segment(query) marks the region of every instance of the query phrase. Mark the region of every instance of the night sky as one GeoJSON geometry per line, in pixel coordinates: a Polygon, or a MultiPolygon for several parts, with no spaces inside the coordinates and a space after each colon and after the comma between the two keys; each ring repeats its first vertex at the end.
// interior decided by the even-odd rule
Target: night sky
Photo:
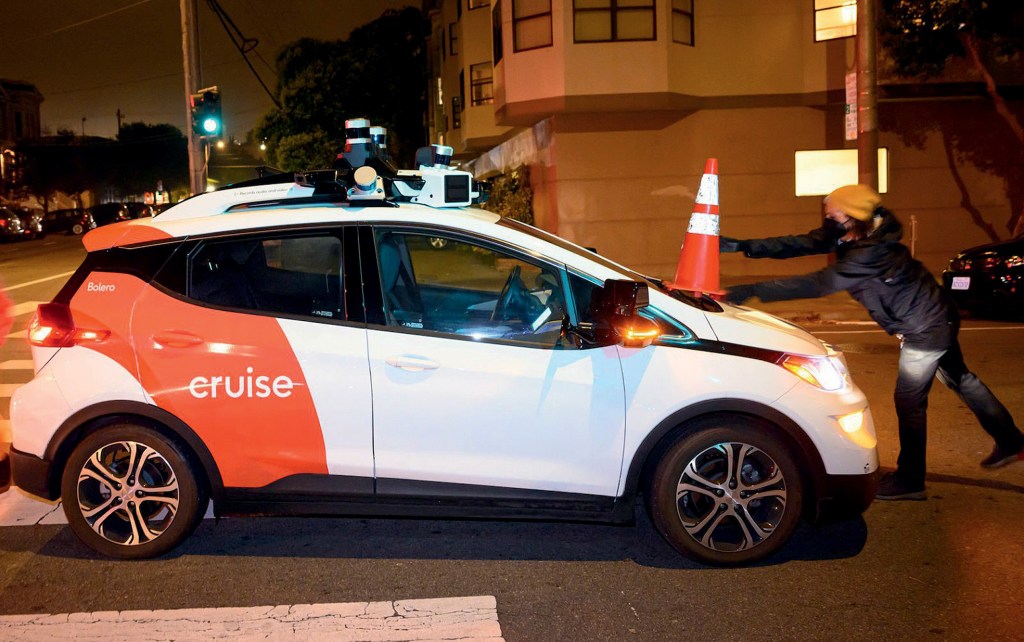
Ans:
{"type": "MultiPolygon", "coordinates": [[[[185,105],[179,0],[0,0],[0,78],[33,82],[45,97],[40,109],[43,134],[55,134],[58,128],[69,128],[80,134],[84,125],[86,135],[113,137],[117,130],[117,109],[123,111],[124,122],[169,123],[185,129],[185,105]]],[[[279,48],[299,38],[346,39],[353,28],[377,18],[385,9],[420,5],[419,0],[220,0],[220,4],[244,35],[260,41],[249,59],[272,92],[277,85],[272,69],[279,48]]],[[[219,85],[227,134],[241,140],[273,104],[243,60],[206,0],[198,0],[203,86],[219,85]]]]}

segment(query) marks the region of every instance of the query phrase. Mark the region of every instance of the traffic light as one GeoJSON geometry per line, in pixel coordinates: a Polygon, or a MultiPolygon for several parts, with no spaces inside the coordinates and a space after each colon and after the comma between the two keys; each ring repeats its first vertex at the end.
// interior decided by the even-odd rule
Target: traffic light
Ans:
{"type": "Polygon", "coordinates": [[[191,96],[192,127],[195,134],[206,137],[220,137],[223,132],[220,97],[218,88],[214,86],[202,90],[191,96]]]}

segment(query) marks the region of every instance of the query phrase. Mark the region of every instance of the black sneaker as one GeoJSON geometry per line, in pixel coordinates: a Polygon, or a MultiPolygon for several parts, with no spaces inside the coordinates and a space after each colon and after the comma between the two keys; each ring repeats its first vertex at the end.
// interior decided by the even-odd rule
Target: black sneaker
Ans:
{"type": "Polygon", "coordinates": [[[895,472],[889,472],[882,475],[875,497],[879,500],[925,500],[927,496],[923,486],[917,487],[910,486],[898,477],[895,472]]]}
{"type": "Polygon", "coordinates": [[[1017,461],[1024,461],[1024,446],[1019,447],[1016,451],[1006,451],[996,445],[990,455],[980,462],[981,467],[992,469],[1001,467],[1017,461]]]}

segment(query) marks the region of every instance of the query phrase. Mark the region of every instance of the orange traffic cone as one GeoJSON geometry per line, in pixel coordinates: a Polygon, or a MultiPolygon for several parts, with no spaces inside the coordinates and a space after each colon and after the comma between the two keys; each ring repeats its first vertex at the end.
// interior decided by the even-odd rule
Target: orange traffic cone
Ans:
{"type": "Polygon", "coordinates": [[[675,277],[668,287],[689,292],[719,295],[725,292],[719,288],[719,219],[718,196],[718,161],[714,157],[707,160],[683,244],[681,248],[675,277]]]}

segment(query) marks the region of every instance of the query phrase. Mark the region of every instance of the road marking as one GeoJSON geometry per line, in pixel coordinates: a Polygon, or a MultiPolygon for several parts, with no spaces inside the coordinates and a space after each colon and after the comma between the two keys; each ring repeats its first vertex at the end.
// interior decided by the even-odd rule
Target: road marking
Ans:
{"type": "MultiPolygon", "coordinates": [[[[59,502],[46,502],[42,500],[28,495],[16,487],[12,487],[7,491],[0,494],[0,526],[28,526],[50,524],[67,524],[66,518],[59,502]]],[[[0,639],[6,639],[1,634],[0,639]]],[[[4,630],[0,625],[0,631],[4,630]]]]}
{"type": "Polygon", "coordinates": [[[456,640],[482,642],[503,641],[494,596],[464,597],[367,602],[135,611],[104,611],[87,613],[10,615],[0,617],[0,639],[100,641],[174,640],[185,641],[273,639],[278,640],[319,640],[400,642],[418,640],[456,640]]]}
{"type": "MultiPolygon", "coordinates": [[[[812,334],[868,334],[885,333],[885,331],[879,328],[872,330],[831,330],[823,328],[817,328],[812,330],[812,334]]],[[[982,331],[1005,330],[1024,330],[1024,324],[1017,326],[993,326],[971,327],[961,327],[960,332],[982,331]]]]}
{"type": "Polygon", "coordinates": [[[30,301],[14,305],[11,309],[11,317],[17,317],[29,313],[34,313],[38,305],[45,302],[39,301],[30,301]]]}
{"type": "Polygon", "coordinates": [[[62,273],[14,285],[5,288],[5,291],[9,292],[18,289],[60,278],[64,278],[74,274],[74,271],[71,271],[62,273]]]}
{"type": "MultiPolygon", "coordinates": [[[[63,524],[68,523],[60,502],[49,502],[27,494],[15,486],[11,486],[6,492],[0,493],[0,527],[63,524]]],[[[204,519],[210,519],[214,518],[212,501],[208,506],[204,519]]],[[[0,634],[0,640],[6,639],[0,634]]]]}
{"type": "Polygon", "coordinates": [[[24,360],[11,360],[0,362],[0,370],[34,370],[33,360],[29,359],[24,360]]]}

